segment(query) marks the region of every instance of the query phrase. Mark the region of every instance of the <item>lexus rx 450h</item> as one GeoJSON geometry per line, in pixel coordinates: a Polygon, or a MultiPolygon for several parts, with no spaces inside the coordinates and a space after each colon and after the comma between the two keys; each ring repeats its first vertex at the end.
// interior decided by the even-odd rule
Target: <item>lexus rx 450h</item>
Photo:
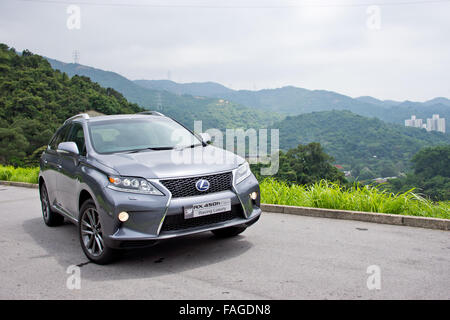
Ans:
{"type": "Polygon", "coordinates": [[[238,235],[257,220],[261,214],[259,185],[248,164],[243,158],[210,144],[206,135],[197,135],[174,120],[154,111],[142,114],[89,117],[86,113],[69,118],[56,132],[40,158],[39,188],[44,221],[49,226],[61,225],[65,218],[77,225],[81,247],[88,258],[96,263],[103,264],[110,262],[119,249],[143,247],[160,240],[207,231],[212,231],[216,236],[225,237],[238,235]]]}

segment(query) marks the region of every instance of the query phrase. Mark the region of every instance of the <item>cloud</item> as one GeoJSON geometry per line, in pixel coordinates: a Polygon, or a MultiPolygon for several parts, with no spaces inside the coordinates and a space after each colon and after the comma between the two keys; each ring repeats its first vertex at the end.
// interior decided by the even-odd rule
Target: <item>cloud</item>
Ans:
{"type": "MultiPolygon", "coordinates": [[[[0,41],[21,50],[27,48],[34,52],[63,61],[71,61],[74,49],[80,51],[80,63],[120,73],[131,79],[152,79],[165,78],[169,69],[175,81],[217,81],[235,88],[261,88],[294,85],[311,89],[327,89],[354,96],[369,95],[384,99],[423,100],[438,96],[450,96],[450,45],[448,38],[450,23],[447,13],[450,3],[381,7],[381,30],[369,30],[366,26],[367,15],[365,6],[347,7],[330,6],[326,7],[266,8],[187,8],[183,6],[176,8],[125,6],[81,5],[81,30],[67,30],[67,4],[5,0],[0,3],[0,41]]],[[[239,2],[221,1],[192,1],[193,4],[253,6],[262,2],[244,0],[239,2]]],[[[297,3],[266,0],[259,6],[297,3]]],[[[162,3],[154,1],[134,1],[135,4],[162,3]]],[[[169,0],[163,3],[175,4],[186,3],[169,0]]]]}

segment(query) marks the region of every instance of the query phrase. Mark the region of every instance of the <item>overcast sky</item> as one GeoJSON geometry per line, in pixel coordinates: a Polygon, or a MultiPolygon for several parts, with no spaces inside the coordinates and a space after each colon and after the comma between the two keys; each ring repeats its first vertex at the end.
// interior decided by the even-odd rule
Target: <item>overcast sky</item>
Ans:
{"type": "Polygon", "coordinates": [[[352,96],[370,95],[381,99],[412,100],[422,101],[438,96],[450,97],[450,1],[384,0],[283,1],[279,0],[146,0],[90,0],[75,1],[59,0],[0,0],[0,41],[19,50],[28,49],[35,53],[67,62],[73,61],[73,51],[79,51],[79,63],[98,68],[117,72],[131,79],[167,79],[170,70],[170,79],[179,82],[216,81],[235,89],[254,89],[273,88],[290,85],[311,89],[329,90],[352,96]],[[67,22],[71,15],[66,12],[70,3],[80,7],[80,30],[70,19],[72,29],[68,29],[67,22]],[[376,9],[367,9],[371,5],[380,3],[380,25],[376,9]],[[404,5],[391,5],[400,2],[404,5]]]}

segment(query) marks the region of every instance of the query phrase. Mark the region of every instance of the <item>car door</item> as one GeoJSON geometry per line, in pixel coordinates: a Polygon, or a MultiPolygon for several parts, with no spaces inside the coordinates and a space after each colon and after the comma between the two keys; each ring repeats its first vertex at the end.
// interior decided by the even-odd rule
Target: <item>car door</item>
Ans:
{"type": "Polygon", "coordinates": [[[43,156],[42,160],[42,164],[43,168],[42,172],[46,185],[50,203],[53,205],[58,205],[58,198],[57,179],[60,169],[60,157],[57,151],[57,147],[60,142],[62,142],[66,134],[67,134],[68,126],[66,125],[57,130],[57,131],[51,140],[43,156]]]}
{"type": "Polygon", "coordinates": [[[78,192],[80,180],[80,165],[80,161],[86,156],[85,137],[83,127],[81,123],[74,122],[71,126],[64,142],[75,142],[79,151],[79,155],[60,152],[59,154],[61,163],[61,169],[57,179],[58,195],[62,208],[69,214],[75,218],[78,218],[78,192]]]}

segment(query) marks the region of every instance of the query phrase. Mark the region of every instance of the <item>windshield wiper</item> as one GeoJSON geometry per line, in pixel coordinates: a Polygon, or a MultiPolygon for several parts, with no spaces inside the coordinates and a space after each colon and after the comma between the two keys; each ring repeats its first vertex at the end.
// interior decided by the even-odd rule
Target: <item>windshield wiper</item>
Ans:
{"type": "Polygon", "coordinates": [[[151,147],[138,149],[126,151],[123,152],[128,153],[136,153],[147,150],[159,151],[162,150],[171,150],[175,149],[177,150],[181,150],[189,148],[192,148],[203,145],[201,144],[193,144],[191,145],[179,147],[151,147]]]}
{"type": "Polygon", "coordinates": [[[163,150],[171,150],[175,148],[173,147],[147,147],[149,148],[144,148],[132,150],[131,150],[126,153],[136,153],[147,150],[152,150],[156,151],[163,150]]]}
{"type": "Polygon", "coordinates": [[[192,148],[203,145],[201,144],[191,144],[193,145],[189,145],[175,148],[178,150],[181,150],[189,148],[192,148]]]}

